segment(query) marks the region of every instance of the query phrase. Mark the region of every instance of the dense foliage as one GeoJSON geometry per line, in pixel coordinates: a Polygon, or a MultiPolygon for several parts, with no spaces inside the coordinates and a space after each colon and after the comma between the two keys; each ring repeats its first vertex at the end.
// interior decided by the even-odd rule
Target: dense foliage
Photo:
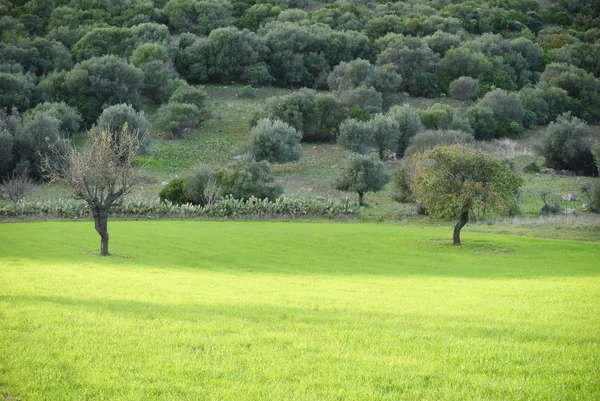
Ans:
{"type": "MultiPolygon", "coordinates": [[[[401,158],[411,137],[424,128],[471,132],[479,140],[521,136],[524,129],[549,124],[565,111],[591,124],[600,121],[600,29],[600,14],[596,2],[559,0],[553,2],[472,0],[467,2],[416,0],[410,2],[354,4],[350,2],[316,3],[311,0],[267,0],[258,2],[242,0],[64,1],[0,1],[0,109],[24,113],[23,124],[40,127],[40,118],[60,119],[59,136],[49,135],[52,140],[69,138],[84,125],[93,126],[106,107],[125,104],[139,112],[140,96],[161,106],[154,130],[177,138],[207,118],[208,99],[202,89],[187,84],[244,82],[254,87],[269,85],[298,88],[329,89],[331,93],[316,92],[306,89],[266,103],[263,111],[253,122],[265,117],[284,121],[302,135],[303,141],[336,141],[341,122],[347,118],[367,120],[370,114],[385,113],[399,122],[398,135],[378,135],[389,129],[374,131],[378,152],[392,150],[401,158]],[[422,97],[449,96],[456,100],[473,102],[464,113],[440,103],[419,112],[419,122],[401,99],[406,95],[422,97]]],[[[5,157],[0,168],[5,177],[32,157],[22,157],[14,129],[0,132],[5,157]]]]}

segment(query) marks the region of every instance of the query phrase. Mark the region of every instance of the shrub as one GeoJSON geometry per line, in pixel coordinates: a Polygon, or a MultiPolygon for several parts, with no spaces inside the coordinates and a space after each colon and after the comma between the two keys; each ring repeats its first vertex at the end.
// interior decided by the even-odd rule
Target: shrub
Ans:
{"type": "Polygon", "coordinates": [[[541,170],[538,164],[532,161],[532,162],[528,164],[523,168],[523,172],[532,174],[539,173],[541,170]]]}
{"type": "Polygon", "coordinates": [[[183,134],[196,126],[200,123],[202,115],[201,111],[195,105],[183,103],[170,102],[158,108],[157,117],[154,124],[154,128],[159,132],[166,133],[173,137],[178,138],[182,136],[183,134]]]}
{"type": "Polygon", "coordinates": [[[549,190],[541,190],[539,194],[544,204],[540,210],[540,215],[546,216],[560,213],[562,210],[561,206],[556,203],[548,203],[547,197],[551,195],[549,190]]]}
{"type": "Polygon", "coordinates": [[[162,202],[167,201],[176,204],[184,204],[188,202],[187,195],[185,189],[185,179],[181,178],[177,178],[172,180],[161,190],[159,194],[159,198],[162,202]]]}
{"type": "Polygon", "coordinates": [[[241,88],[238,93],[237,96],[241,98],[255,98],[256,96],[256,90],[250,85],[246,85],[241,88]]]}
{"type": "Polygon", "coordinates": [[[190,104],[196,106],[201,113],[204,113],[207,107],[208,95],[205,90],[199,87],[186,85],[182,85],[177,88],[173,93],[169,99],[169,103],[173,103],[190,104]]]}
{"type": "Polygon", "coordinates": [[[353,119],[347,119],[342,122],[339,130],[338,143],[345,148],[353,152],[363,154],[369,152],[373,145],[373,134],[369,123],[353,119]]]}
{"type": "Polygon", "coordinates": [[[222,194],[229,195],[236,199],[247,199],[254,197],[261,199],[275,199],[283,193],[283,188],[279,185],[275,183],[269,164],[265,161],[258,162],[256,161],[249,161],[240,166],[221,172],[221,176],[222,194]]]}
{"type": "Polygon", "coordinates": [[[451,82],[449,86],[449,96],[454,99],[464,101],[477,99],[479,92],[479,80],[469,77],[465,77],[463,76],[451,82]]]}
{"type": "Polygon", "coordinates": [[[471,143],[474,142],[474,137],[470,134],[461,131],[447,130],[427,130],[419,133],[410,139],[410,145],[406,151],[406,155],[409,156],[421,153],[427,150],[432,149],[438,146],[447,145],[471,143]]]}
{"type": "Polygon", "coordinates": [[[143,111],[136,111],[131,105],[125,104],[120,104],[106,107],[102,112],[98,119],[94,129],[99,131],[104,130],[110,131],[116,135],[120,135],[125,124],[127,123],[127,130],[130,132],[137,131],[139,138],[146,136],[147,138],[140,148],[140,154],[145,154],[148,150],[150,142],[149,137],[146,135],[150,129],[151,126],[143,111]]]}
{"type": "Polygon", "coordinates": [[[439,103],[435,103],[427,109],[419,112],[420,117],[423,124],[427,129],[434,129],[438,130],[445,129],[449,129],[451,124],[455,117],[455,113],[454,109],[450,106],[443,104],[439,103]]]}
{"type": "Polygon", "coordinates": [[[596,179],[594,183],[590,184],[589,193],[589,210],[594,213],[600,213],[600,180],[596,179]]]}
{"type": "Polygon", "coordinates": [[[221,185],[220,178],[213,169],[208,166],[202,166],[190,172],[192,173],[186,178],[184,186],[187,201],[195,205],[199,205],[204,206],[208,204],[212,204],[220,195],[221,185]]]}
{"type": "Polygon", "coordinates": [[[334,182],[334,188],[341,191],[354,192],[359,193],[359,205],[366,205],[364,202],[364,194],[368,192],[377,192],[383,189],[389,178],[384,165],[381,161],[371,156],[356,154],[352,154],[341,169],[334,182]]]}
{"type": "Polygon", "coordinates": [[[248,150],[251,156],[258,161],[266,160],[271,163],[283,163],[298,160],[302,153],[302,148],[300,144],[301,136],[294,128],[279,120],[265,119],[260,119],[256,126],[252,128],[249,139],[248,150]]]}
{"type": "Polygon", "coordinates": [[[392,199],[397,202],[402,203],[410,203],[414,202],[413,195],[410,184],[410,173],[408,169],[404,167],[400,167],[395,170],[391,176],[391,183],[392,199]]]}
{"type": "Polygon", "coordinates": [[[465,116],[473,130],[474,136],[477,140],[489,140],[493,139],[497,136],[498,124],[493,112],[490,108],[481,105],[477,105],[468,109],[465,116]]]}
{"type": "Polygon", "coordinates": [[[557,120],[549,125],[545,136],[542,141],[541,148],[541,153],[546,159],[546,166],[557,169],[565,169],[588,175],[593,175],[597,173],[597,167],[594,162],[594,158],[591,150],[593,143],[593,139],[591,131],[585,122],[577,117],[573,117],[570,113],[565,113],[557,118],[557,120]]]}

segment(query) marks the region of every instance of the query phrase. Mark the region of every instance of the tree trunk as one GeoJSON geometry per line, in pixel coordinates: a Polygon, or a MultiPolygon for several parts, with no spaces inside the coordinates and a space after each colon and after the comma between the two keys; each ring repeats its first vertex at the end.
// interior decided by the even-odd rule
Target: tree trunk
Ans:
{"type": "Polygon", "coordinates": [[[363,206],[367,205],[364,202],[364,192],[358,192],[359,198],[359,205],[363,206]]]}
{"type": "Polygon", "coordinates": [[[453,239],[453,245],[455,246],[459,246],[461,245],[460,236],[460,232],[462,228],[466,225],[469,219],[469,212],[470,211],[466,210],[461,215],[456,225],[455,224],[453,239]]]}
{"type": "Polygon", "coordinates": [[[98,233],[101,237],[101,246],[100,255],[104,256],[108,255],[109,234],[107,230],[107,226],[108,214],[107,212],[102,211],[100,212],[94,212],[93,215],[95,223],[95,228],[98,233]]]}
{"type": "Polygon", "coordinates": [[[380,148],[379,151],[379,157],[381,161],[384,161],[384,149],[380,148]]]}

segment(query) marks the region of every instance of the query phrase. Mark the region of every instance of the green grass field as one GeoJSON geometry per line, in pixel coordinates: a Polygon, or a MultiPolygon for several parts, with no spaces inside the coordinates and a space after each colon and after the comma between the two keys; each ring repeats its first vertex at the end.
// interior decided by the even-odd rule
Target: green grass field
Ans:
{"type": "Polygon", "coordinates": [[[0,399],[10,400],[418,400],[600,400],[600,254],[597,243],[563,241],[464,231],[463,248],[450,246],[450,230],[377,224],[264,222],[109,222],[112,257],[98,257],[99,238],[89,222],[8,223],[0,225],[0,399]]]}

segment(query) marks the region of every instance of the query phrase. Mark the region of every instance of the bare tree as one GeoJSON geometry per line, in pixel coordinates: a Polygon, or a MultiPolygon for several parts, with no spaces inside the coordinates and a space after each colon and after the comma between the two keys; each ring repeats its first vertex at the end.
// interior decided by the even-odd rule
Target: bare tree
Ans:
{"type": "Polygon", "coordinates": [[[101,238],[101,255],[108,255],[109,234],[107,228],[107,222],[109,214],[112,208],[121,204],[125,195],[136,185],[137,181],[133,168],[134,160],[140,148],[146,139],[146,134],[140,135],[135,131],[129,131],[126,123],[121,132],[116,135],[109,130],[90,132],[87,145],[80,149],[70,148],[67,153],[59,157],[61,168],[53,170],[58,172],[57,177],[68,185],[71,189],[75,198],[84,200],[88,204],[95,222],[95,228],[101,238]]]}
{"type": "Polygon", "coordinates": [[[23,198],[32,190],[33,186],[33,181],[26,173],[22,173],[18,174],[13,172],[12,176],[3,180],[0,188],[4,193],[12,202],[16,203],[23,198]]]}

